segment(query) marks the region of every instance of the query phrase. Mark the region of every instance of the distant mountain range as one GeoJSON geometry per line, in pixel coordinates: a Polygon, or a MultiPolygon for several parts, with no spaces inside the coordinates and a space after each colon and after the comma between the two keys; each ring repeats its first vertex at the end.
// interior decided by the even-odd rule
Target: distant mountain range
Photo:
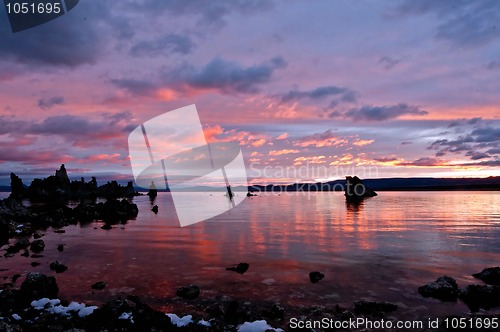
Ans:
{"type": "MultiPolygon", "coordinates": [[[[397,178],[365,179],[363,181],[364,185],[376,191],[419,191],[458,190],[496,190],[500,191],[500,176],[496,177],[480,178],[397,178]]],[[[344,180],[336,180],[323,183],[298,183],[287,185],[270,185],[264,186],[258,185],[250,186],[248,190],[261,191],[297,191],[343,191],[346,181],[344,180]]]]}
{"type": "MultiPolygon", "coordinates": [[[[363,182],[366,186],[376,191],[431,191],[464,190],[477,190],[500,191],[500,176],[483,178],[393,178],[371,179],[364,179],[363,182]]],[[[342,191],[345,185],[346,180],[336,180],[323,183],[296,183],[288,185],[253,185],[248,187],[248,190],[258,192],[313,191],[342,191]]],[[[212,187],[198,187],[198,188],[186,190],[187,191],[213,191],[212,187]]],[[[0,186],[0,191],[5,192],[10,192],[10,186],[0,186]]],[[[235,187],[234,190],[246,190],[243,188],[235,187]]],[[[140,191],[145,191],[141,188],[135,188],[140,191]]]]}

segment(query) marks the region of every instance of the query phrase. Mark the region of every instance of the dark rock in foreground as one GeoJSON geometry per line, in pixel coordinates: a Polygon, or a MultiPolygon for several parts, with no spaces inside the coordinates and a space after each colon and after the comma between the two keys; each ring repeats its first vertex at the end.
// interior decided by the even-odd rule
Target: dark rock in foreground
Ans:
{"type": "Polygon", "coordinates": [[[57,261],[55,261],[50,264],[50,269],[56,272],[57,273],[61,273],[65,272],[68,268],[68,267],[61,263],[57,261]]]}
{"type": "Polygon", "coordinates": [[[480,309],[488,309],[500,306],[500,286],[496,285],[469,285],[464,288],[460,290],[459,298],[468,306],[471,311],[477,311],[480,309]]]}
{"type": "Polygon", "coordinates": [[[152,209],[150,210],[153,212],[156,214],[157,214],[159,210],[157,205],[154,205],[152,209]]]}
{"type": "Polygon", "coordinates": [[[43,251],[45,247],[45,244],[43,240],[39,239],[35,240],[30,244],[30,250],[33,252],[38,253],[43,251]]]}
{"type": "Polygon", "coordinates": [[[47,298],[51,299],[56,298],[59,290],[55,278],[51,276],[39,273],[28,273],[24,282],[21,284],[20,291],[24,298],[28,301],[37,300],[43,298],[47,298]]]}
{"type": "Polygon", "coordinates": [[[487,268],[483,269],[480,273],[477,273],[473,274],[474,277],[479,279],[488,284],[493,285],[500,285],[500,267],[489,267],[491,268],[487,268]]]}
{"type": "Polygon", "coordinates": [[[422,296],[435,298],[444,301],[456,301],[458,297],[459,293],[458,285],[454,279],[450,277],[446,276],[442,276],[435,281],[423,286],[419,287],[418,291],[422,296]]]}
{"type": "Polygon", "coordinates": [[[325,276],[325,275],[317,271],[314,271],[309,273],[309,278],[312,283],[316,283],[323,279],[325,276]]]}
{"type": "Polygon", "coordinates": [[[387,302],[365,301],[356,301],[354,304],[354,310],[356,314],[368,315],[377,316],[382,316],[383,314],[395,311],[398,309],[397,305],[392,303],[387,302]]]}
{"type": "Polygon", "coordinates": [[[195,299],[199,296],[200,292],[200,290],[198,286],[194,285],[189,285],[187,286],[181,287],[177,289],[176,294],[178,296],[182,298],[190,300],[195,299]]]}
{"type": "Polygon", "coordinates": [[[234,267],[229,267],[225,270],[234,271],[240,274],[244,274],[249,268],[249,264],[247,263],[239,263],[238,265],[234,267]]]}

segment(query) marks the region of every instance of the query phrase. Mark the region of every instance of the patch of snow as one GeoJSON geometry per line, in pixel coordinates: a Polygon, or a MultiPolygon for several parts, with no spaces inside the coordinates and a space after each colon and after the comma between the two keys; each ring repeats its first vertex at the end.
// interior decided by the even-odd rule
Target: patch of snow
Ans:
{"type": "Polygon", "coordinates": [[[22,233],[22,230],[18,229],[14,231],[16,232],[15,233],[19,234],[22,233]]]}
{"type": "Polygon", "coordinates": [[[269,326],[265,320],[257,320],[259,321],[250,322],[246,322],[238,327],[238,332],[264,332],[267,330],[272,330],[278,332],[283,332],[285,331],[279,328],[277,329],[272,328],[270,325],[269,326]]]}
{"type": "Polygon", "coordinates": [[[211,327],[211,323],[208,321],[204,321],[206,320],[202,319],[197,323],[200,325],[208,327],[211,327]]]}
{"type": "Polygon", "coordinates": [[[24,224],[20,224],[15,227],[17,228],[20,229],[18,228],[23,228],[24,226],[24,224]]]}
{"type": "Polygon", "coordinates": [[[87,307],[84,303],[72,302],[67,306],[60,305],[60,299],[55,299],[41,298],[43,299],[32,301],[31,306],[38,310],[42,310],[44,309],[50,313],[57,314],[65,316],[69,316],[73,312],[78,314],[78,316],[83,317],[91,314],[94,310],[98,308],[97,306],[91,306],[87,307]]]}
{"type": "Polygon", "coordinates": [[[12,313],[12,318],[18,321],[22,319],[19,315],[14,313],[13,315],[12,313]]]}
{"type": "Polygon", "coordinates": [[[118,319],[123,320],[127,320],[131,318],[132,314],[133,313],[129,313],[125,312],[121,314],[118,318],[118,319]]]}
{"type": "Polygon", "coordinates": [[[187,325],[193,322],[192,317],[191,315],[187,315],[183,317],[179,317],[175,314],[165,314],[169,317],[170,317],[172,324],[176,325],[178,327],[182,327],[187,325]]]}
{"type": "Polygon", "coordinates": [[[79,309],[78,316],[80,317],[84,317],[89,315],[93,313],[93,311],[97,309],[99,307],[95,306],[89,306],[84,308],[80,310],[79,309]]]}
{"type": "Polygon", "coordinates": [[[40,310],[44,309],[47,304],[50,304],[51,308],[52,307],[61,303],[59,299],[53,299],[43,298],[39,300],[35,300],[31,302],[31,306],[35,308],[36,310],[40,310]]]}

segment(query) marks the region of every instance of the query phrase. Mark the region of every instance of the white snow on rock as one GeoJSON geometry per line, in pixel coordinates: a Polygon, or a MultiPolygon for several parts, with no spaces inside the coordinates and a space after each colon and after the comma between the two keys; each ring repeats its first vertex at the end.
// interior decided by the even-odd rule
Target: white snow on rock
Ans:
{"type": "Polygon", "coordinates": [[[267,330],[272,330],[278,332],[283,332],[285,331],[279,328],[277,329],[272,328],[270,325],[269,326],[265,320],[257,320],[259,321],[250,322],[246,322],[238,327],[238,332],[264,332],[267,330]]]}
{"type": "Polygon", "coordinates": [[[36,310],[40,310],[44,309],[47,304],[50,304],[51,308],[52,307],[61,303],[59,299],[53,299],[43,298],[39,300],[35,300],[31,302],[31,306],[35,308],[36,310]]]}
{"type": "Polygon", "coordinates": [[[176,325],[178,327],[182,327],[187,325],[193,322],[192,317],[191,315],[187,315],[182,317],[179,317],[175,314],[165,314],[169,317],[170,317],[172,324],[176,325]]]}
{"type": "Polygon", "coordinates": [[[60,305],[60,299],[55,299],[41,298],[43,299],[32,301],[31,306],[38,310],[45,310],[53,314],[57,314],[65,316],[69,316],[72,312],[77,313],[79,317],[84,317],[91,314],[94,310],[98,308],[97,306],[86,306],[85,304],[76,302],[72,302],[67,306],[60,305]]]}
{"type": "Polygon", "coordinates": [[[123,312],[118,318],[118,319],[123,320],[127,320],[131,318],[132,317],[132,313],[123,312]]]}
{"type": "Polygon", "coordinates": [[[211,323],[208,321],[206,321],[202,319],[197,323],[200,325],[208,327],[211,327],[211,323]]]}
{"type": "Polygon", "coordinates": [[[99,307],[95,306],[89,306],[84,308],[80,310],[79,309],[78,316],[80,317],[84,317],[89,315],[93,313],[93,311],[97,309],[99,307]]]}
{"type": "Polygon", "coordinates": [[[12,318],[18,321],[22,319],[19,315],[14,313],[13,315],[12,313],[12,318]]]}

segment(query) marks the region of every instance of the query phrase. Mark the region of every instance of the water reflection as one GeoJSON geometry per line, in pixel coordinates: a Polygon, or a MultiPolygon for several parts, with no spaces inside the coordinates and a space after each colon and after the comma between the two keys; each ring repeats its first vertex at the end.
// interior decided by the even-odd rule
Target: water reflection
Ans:
{"type": "Polygon", "coordinates": [[[367,296],[386,300],[401,301],[407,304],[432,306],[415,292],[415,288],[444,274],[455,276],[461,286],[472,281],[470,275],[488,266],[497,266],[500,259],[500,230],[499,219],[500,193],[387,193],[357,204],[347,204],[341,193],[326,193],[283,195],[262,195],[248,199],[233,209],[217,217],[195,225],[180,228],[170,194],[158,193],[155,202],[159,207],[159,214],[153,214],[147,195],[134,198],[140,209],[137,219],[104,232],[95,224],[68,227],[63,235],[48,230],[44,238],[46,249],[40,267],[32,268],[29,264],[33,259],[18,256],[0,259],[0,268],[10,269],[0,272],[0,277],[31,271],[51,273],[47,263],[58,260],[69,266],[69,270],[57,276],[62,295],[84,301],[100,301],[120,293],[144,296],[154,305],[162,306],[175,296],[175,288],[188,283],[198,284],[206,297],[240,294],[244,297],[266,298],[292,304],[323,303],[351,302],[367,296]],[[249,262],[250,268],[243,276],[225,272],[226,267],[240,262],[249,262]],[[318,270],[326,275],[325,279],[312,287],[308,279],[308,272],[318,270]],[[90,285],[99,280],[107,282],[110,287],[101,292],[92,292],[90,285]],[[66,243],[64,252],[58,252],[56,248],[59,243],[66,243]]]}

